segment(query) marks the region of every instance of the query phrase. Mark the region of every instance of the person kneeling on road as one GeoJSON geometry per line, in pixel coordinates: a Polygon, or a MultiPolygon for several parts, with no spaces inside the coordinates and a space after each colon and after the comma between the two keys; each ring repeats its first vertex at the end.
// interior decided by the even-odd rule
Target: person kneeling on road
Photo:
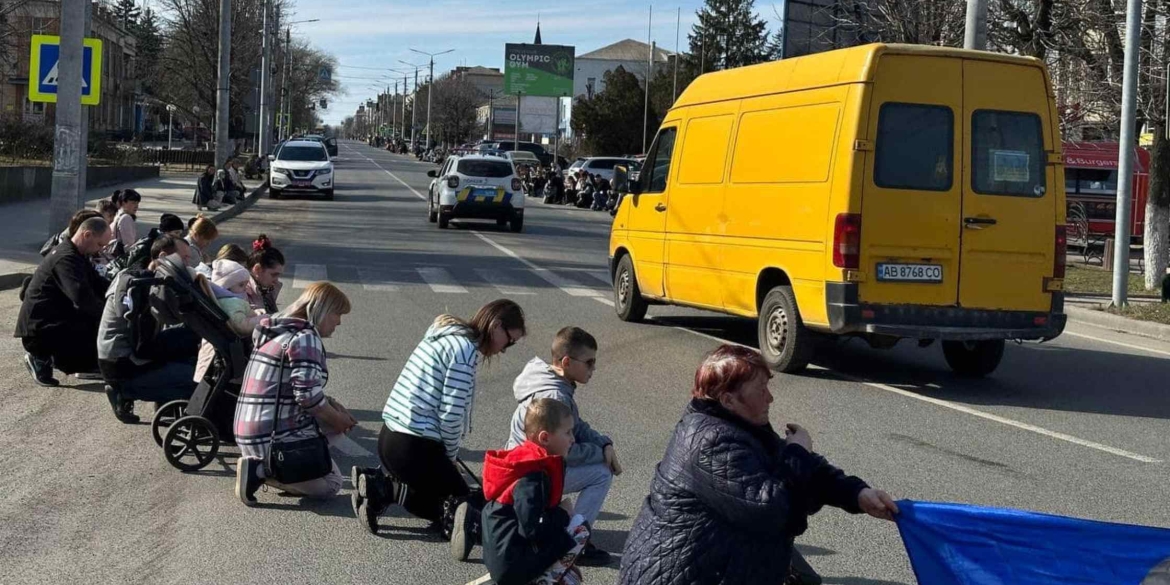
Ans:
{"type": "MultiPolygon", "coordinates": [[[[565,327],[556,334],[551,348],[552,364],[547,364],[538,357],[532,359],[514,382],[514,396],[519,403],[512,417],[510,437],[506,447],[510,449],[519,446],[530,435],[526,426],[527,414],[535,400],[552,399],[568,406],[573,418],[573,434],[575,442],[565,456],[566,469],[564,487],[565,494],[579,493],[575,508],[591,527],[595,523],[610,489],[614,475],[621,475],[622,470],[611,439],[595,430],[581,419],[575,396],[580,387],[589,383],[596,369],[598,345],[594,337],[578,327],[565,327]]],[[[579,564],[586,566],[605,566],[609,561],[611,554],[590,544],[583,551],[579,564]]]]}
{"type": "Polygon", "coordinates": [[[96,271],[90,259],[108,245],[113,233],[109,225],[102,217],[92,217],[83,221],[71,238],[56,246],[39,265],[25,290],[15,329],[15,336],[21,338],[26,352],[24,362],[37,384],[50,387],[60,385],[53,375],[53,368],[88,379],[99,379],[95,340],[103,309],[102,299],[108,284],[96,271]]]}
{"type": "Polygon", "coordinates": [[[323,461],[314,457],[328,458],[328,452],[316,451],[312,459],[304,462],[314,470],[324,468],[320,476],[308,469],[287,468],[269,455],[294,445],[306,445],[323,437],[330,443],[337,441],[357,425],[356,419],[338,402],[325,394],[324,389],[329,379],[322,339],[330,337],[351,308],[350,301],[340,289],[328,282],[318,282],[310,285],[297,300],[284,311],[262,320],[253,337],[254,349],[245,371],[234,419],[234,434],[242,455],[237,462],[235,494],[245,506],[256,506],[255,492],[264,484],[291,495],[320,499],[332,498],[340,491],[343,479],[334,460],[323,461]],[[300,481],[280,481],[282,473],[298,477],[300,481]]]}
{"type": "Polygon", "coordinates": [[[131,289],[131,281],[137,278],[150,278],[159,259],[170,257],[178,264],[185,265],[190,250],[184,240],[167,235],[160,235],[152,242],[150,255],[152,262],[148,270],[125,270],[117,274],[107,294],[97,340],[98,363],[106,383],[106,393],[117,419],[126,424],[136,424],[140,418],[133,413],[133,402],[137,400],[154,402],[159,405],[175,400],[189,399],[197,385],[192,380],[195,367],[194,355],[175,354],[167,350],[188,344],[186,339],[194,335],[183,326],[161,330],[149,310],[149,288],[131,289]]]}
{"type": "Polygon", "coordinates": [[[589,536],[584,517],[573,513],[571,505],[562,499],[565,477],[565,459],[574,443],[574,412],[564,403],[548,397],[531,401],[525,413],[526,440],[516,447],[505,451],[487,451],[484,462],[484,496],[487,502],[482,512],[484,563],[496,585],[560,584],[581,583],[580,574],[574,566],[589,536]]]}

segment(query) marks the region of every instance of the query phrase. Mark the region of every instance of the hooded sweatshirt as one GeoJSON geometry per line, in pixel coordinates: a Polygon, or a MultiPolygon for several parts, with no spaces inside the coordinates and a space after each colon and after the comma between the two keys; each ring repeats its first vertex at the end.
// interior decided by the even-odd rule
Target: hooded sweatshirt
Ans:
{"type": "Polygon", "coordinates": [[[581,420],[575,398],[575,384],[559,375],[546,363],[538,357],[531,360],[514,382],[514,395],[518,403],[511,422],[511,431],[507,448],[514,448],[525,441],[524,421],[528,408],[532,401],[541,398],[550,398],[561,402],[569,406],[573,414],[574,426],[573,431],[575,442],[565,459],[566,464],[571,467],[604,463],[604,447],[613,443],[610,438],[592,429],[589,424],[581,420]]]}
{"type": "Polygon", "coordinates": [[[391,391],[383,410],[383,420],[388,430],[442,442],[448,459],[455,460],[463,436],[469,431],[474,399],[476,371],[483,357],[469,335],[469,329],[460,325],[436,325],[431,326],[409,358],[391,391]]]}
{"type": "Polygon", "coordinates": [[[560,508],[564,478],[564,462],[561,457],[549,454],[543,447],[530,441],[526,441],[514,449],[507,451],[488,451],[485,455],[483,474],[484,495],[487,502],[482,513],[484,562],[497,585],[526,585],[538,577],[576,544],[566,530],[570,520],[567,512],[560,508]]]}

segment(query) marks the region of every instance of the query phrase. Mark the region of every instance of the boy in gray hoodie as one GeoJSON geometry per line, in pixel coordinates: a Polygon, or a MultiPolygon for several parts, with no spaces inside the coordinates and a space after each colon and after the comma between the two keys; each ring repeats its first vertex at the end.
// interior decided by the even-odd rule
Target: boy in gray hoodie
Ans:
{"type": "MultiPolygon", "coordinates": [[[[538,357],[532,359],[514,382],[514,394],[519,404],[512,418],[510,437],[506,448],[511,450],[526,440],[524,421],[529,406],[535,399],[550,398],[569,405],[574,419],[573,433],[575,441],[565,458],[566,467],[564,493],[579,493],[574,509],[592,526],[601,510],[614,476],[621,474],[622,469],[610,438],[596,431],[587,423],[581,419],[575,397],[578,386],[589,382],[596,368],[598,346],[594,337],[578,327],[566,327],[557,333],[552,345],[552,363],[546,363],[538,357]]],[[[608,564],[609,553],[588,544],[578,559],[578,565],[597,566],[608,564]]]]}

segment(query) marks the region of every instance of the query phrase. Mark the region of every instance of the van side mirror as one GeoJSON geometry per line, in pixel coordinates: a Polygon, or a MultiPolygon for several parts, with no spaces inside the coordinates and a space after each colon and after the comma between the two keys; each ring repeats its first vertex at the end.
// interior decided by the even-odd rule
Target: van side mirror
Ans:
{"type": "Polygon", "coordinates": [[[628,192],[629,184],[629,173],[627,167],[622,165],[619,165],[614,167],[613,189],[619,193],[623,193],[628,192]]]}
{"type": "Polygon", "coordinates": [[[427,176],[430,178],[437,178],[438,176],[438,171],[436,170],[431,170],[427,171],[427,176]]]}

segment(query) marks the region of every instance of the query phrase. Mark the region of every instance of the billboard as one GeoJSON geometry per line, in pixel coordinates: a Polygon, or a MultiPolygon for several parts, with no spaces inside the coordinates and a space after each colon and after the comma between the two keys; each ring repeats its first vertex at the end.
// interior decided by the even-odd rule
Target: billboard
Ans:
{"type": "Polygon", "coordinates": [[[573,95],[573,85],[575,48],[571,46],[519,44],[505,44],[505,70],[504,93],[518,95],[556,97],[573,95]]]}
{"type": "Polygon", "coordinates": [[[783,48],[782,58],[790,58],[858,45],[866,43],[861,33],[853,23],[863,22],[866,8],[857,0],[786,0],[784,7],[784,16],[782,26],[783,48]]]}

